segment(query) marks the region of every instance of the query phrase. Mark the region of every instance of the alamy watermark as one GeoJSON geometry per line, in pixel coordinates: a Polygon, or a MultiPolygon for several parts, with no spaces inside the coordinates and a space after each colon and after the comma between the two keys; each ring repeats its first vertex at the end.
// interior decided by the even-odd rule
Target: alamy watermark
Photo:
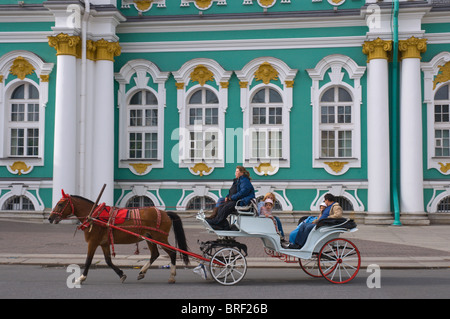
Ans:
{"type": "Polygon", "coordinates": [[[75,264],[72,264],[67,267],[66,272],[68,273],[72,273],[67,277],[66,282],[66,284],[69,289],[77,288],[81,288],[81,284],[79,281],[79,279],[81,275],[81,270],[80,266],[75,264]]]}
{"type": "Polygon", "coordinates": [[[375,264],[370,264],[372,265],[368,265],[366,272],[370,273],[366,281],[366,284],[369,289],[376,288],[381,288],[381,269],[379,265],[375,264]]]}

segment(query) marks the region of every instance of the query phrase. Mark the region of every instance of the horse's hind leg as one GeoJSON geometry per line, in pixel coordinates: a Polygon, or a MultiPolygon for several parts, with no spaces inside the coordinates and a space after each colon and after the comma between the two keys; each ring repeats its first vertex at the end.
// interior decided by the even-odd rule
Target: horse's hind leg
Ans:
{"type": "Polygon", "coordinates": [[[120,278],[122,283],[126,280],[127,276],[123,273],[123,271],[112,263],[111,257],[110,246],[108,245],[103,245],[102,247],[101,245],[104,254],[105,260],[108,266],[112,268],[120,278]]]}
{"type": "Polygon", "coordinates": [[[140,280],[144,278],[146,273],[148,269],[159,256],[159,252],[157,247],[155,244],[148,242],[147,242],[150,252],[151,256],[150,260],[142,267],[138,275],[137,280],[140,280]]]}
{"type": "Polygon", "coordinates": [[[171,283],[175,283],[176,269],[176,252],[170,249],[166,248],[163,247],[163,248],[169,256],[171,261],[170,269],[171,271],[170,276],[168,282],[171,283]]]}

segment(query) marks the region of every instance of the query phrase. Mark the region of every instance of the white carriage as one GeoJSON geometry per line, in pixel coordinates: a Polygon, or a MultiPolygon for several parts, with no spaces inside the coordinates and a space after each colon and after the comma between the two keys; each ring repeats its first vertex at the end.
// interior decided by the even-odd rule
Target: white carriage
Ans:
{"type": "Polygon", "coordinates": [[[298,262],[303,270],[312,277],[324,277],[330,282],[339,284],[348,282],[355,278],[360,268],[361,260],[358,248],[348,239],[339,238],[341,233],[358,231],[352,220],[345,219],[333,220],[332,224],[324,225],[319,224],[311,231],[305,244],[301,249],[283,248],[273,220],[269,218],[258,218],[254,204],[247,207],[236,207],[236,213],[229,216],[231,230],[214,230],[206,220],[203,211],[198,213],[197,217],[204,225],[208,232],[218,235],[218,240],[200,244],[205,257],[210,257],[210,273],[217,282],[224,285],[234,285],[243,279],[247,270],[247,264],[246,260],[247,252],[247,246],[236,241],[237,237],[249,237],[260,238],[268,255],[289,263],[298,262]]]}

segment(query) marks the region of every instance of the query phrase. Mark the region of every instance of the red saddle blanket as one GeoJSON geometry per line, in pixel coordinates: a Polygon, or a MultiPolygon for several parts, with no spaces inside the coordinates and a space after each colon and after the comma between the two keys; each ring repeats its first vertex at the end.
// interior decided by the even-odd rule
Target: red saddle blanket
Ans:
{"type": "Polygon", "coordinates": [[[92,217],[100,220],[106,222],[110,222],[114,225],[118,225],[123,223],[127,220],[130,219],[130,210],[126,208],[120,209],[118,209],[107,206],[103,203],[93,212],[92,217]]]}

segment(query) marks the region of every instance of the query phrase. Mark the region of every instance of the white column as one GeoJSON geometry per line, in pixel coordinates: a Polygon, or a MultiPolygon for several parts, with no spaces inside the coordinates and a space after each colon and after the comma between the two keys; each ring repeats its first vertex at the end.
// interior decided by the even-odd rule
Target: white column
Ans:
{"type": "Polygon", "coordinates": [[[401,213],[424,213],[423,178],[423,156],[422,133],[422,109],[420,58],[408,58],[402,61],[401,85],[400,130],[400,154],[401,164],[400,169],[401,213]]]}
{"type": "Polygon", "coordinates": [[[63,34],[49,38],[49,45],[53,47],[57,50],[57,66],[55,104],[54,148],[53,165],[53,206],[60,200],[62,188],[67,194],[76,194],[77,188],[77,171],[76,173],[77,156],[77,72],[75,51],[80,37],[63,34]]]}
{"type": "Polygon", "coordinates": [[[387,41],[377,38],[376,40],[370,41],[366,41],[363,46],[363,51],[368,57],[367,98],[367,120],[368,188],[368,205],[367,209],[368,213],[365,219],[365,223],[372,224],[392,224],[392,218],[390,210],[391,206],[390,187],[390,154],[389,97],[388,52],[392,50],[392,41],[387,41]]]}
{"type": "Polygon", "coordinates": [[[403,224],[429,224],[429,220],[424,212],[423,165],[423,135],[421,81],[421,70],[420,65],[421,53],[426,52],[426,39],[418,39],[412,36],[410,39],[399,41],[399,49],[401,53],[402,64],[401,67],[400,124],[400,197],[401,219],[403,224]]]}
{"type": "Polygon", "coordinates": [[[93,117],[94,121],[93,126],[92,165],[92,191],[95,195],[99,193],[105,183],[107,186],[100,200],[108,205],[114,205],[114,162],[115,158],[114,145],[114,108],[114,56],[120,55],[120,47],[118,42],[109,42],[103,39],[96,42],[96,50],[95,83],[96,85],[94,95],[93,117]]]}
{"type": "Polygon", "coordinates": [[[388,85],[389,81],[388,74],[388,61],[385,59],[372,59],[368,65],[367,106],[367,141],[368,163],[368,213],[390,213],[390,156],[389,147],[390,143],[389,138],[389,90],[388,85]]]}

